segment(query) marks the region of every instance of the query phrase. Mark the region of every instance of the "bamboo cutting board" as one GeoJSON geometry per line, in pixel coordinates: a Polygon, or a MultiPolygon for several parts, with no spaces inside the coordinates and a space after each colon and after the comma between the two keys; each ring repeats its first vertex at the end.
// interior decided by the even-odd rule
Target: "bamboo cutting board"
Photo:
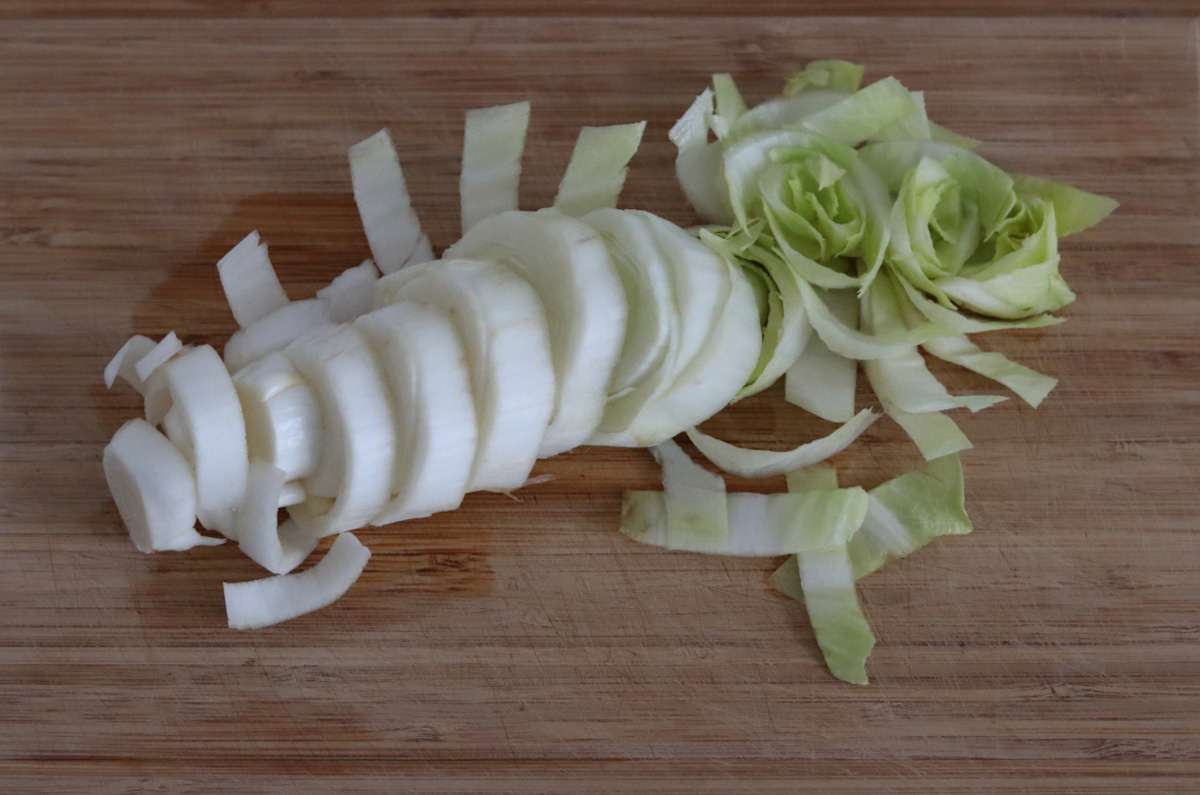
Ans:
{"type": "MultiPolygon", "coordinates": [[[[510,19],[11,21],[0,27],[0,790],[7,792],[601,792],[1178,793],[1200,791],[1200,545],[1196,541],[1200,382],[1200,188],[1196,25],[1183,19],[510,19]],[[459,512],[358,534],[375,554],[357,586],[332,608],[262,632],[225,629],[220,582],[262,575],[232,547],[140,556],[122,532],[99,466],[102,445],[139,404],[128,391],[105,391],[99,374],[108,358],[131,332],[218,344],[233,331],[213,264],[251,228],[262,232],[291,297],[302,298],[368,254],[350,192],[344,149],[385,125],[393,130],[421,219],[439,248],[456,238],[459,141],[466,108],[529,98],[534,103],[521,202],[530,209],[550,202],[580,125],[649,121],[622,203],[693,222],[674,182],[668,127],[714,71],[733,71],[752,100],[776,94],[783,74],[814,57],[865,62],[870,80],[893,74],[925,95],[935,120],[988,142],[982,152],[1007,169],[1047,175],[1121,200],[1121,210],[1098,228],[1064,242],[1064,273],[1080,297],[1057,328],[986,335],[982,343],[1061,378],[1060,386],[1037,412],[1013,401],[960,421],[977,448],[964,454],[974,535],[942,540],[859,586],[878,641],[863,689],[830,678],[800,609],[765,582],[776,561],[708,558],[641,547],[615,533],[623,489],[655,487],[656,469],[645,452],[585,449],[538,464],[556,479],[517,496],[472,494],[459,512]]],[[[786,447],[829,429],[785,404],[777,388],[712,421],[713,432],[746,445],[786,447]]],[[[845,484],[874,485],[919,463],[897,427],[882,421],[837,460],[845,484]]],[[[952,388],[984,391],[981,379],[945,370],[952,388]]],[[[782,482],[731,481],[731,488],[777,490],[782,482]]]]}

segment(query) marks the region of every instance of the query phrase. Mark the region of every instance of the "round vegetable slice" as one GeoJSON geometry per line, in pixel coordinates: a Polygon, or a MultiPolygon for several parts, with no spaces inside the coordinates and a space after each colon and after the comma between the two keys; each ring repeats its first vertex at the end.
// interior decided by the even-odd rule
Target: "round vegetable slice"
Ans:
{"type": "Polygon", "coordinates": [[[246,425],[249,458],[259,459],[281,469],[288,479],[305,478],[312,474],[320,457],[322,433],[321,410],[314,393],[283,353],[272,353],[240,370],[232,377],[240,400],[246,425]]]}
{"type": "Polygon", "coordinates": [[[447,311],[458,331],[466,354],[479,424],[478,446],[469,489],[508,490],[522,486],[533,466],[553,410],[555,397],[554,373],[544,310],[533,288],[513,270],[495,262],[461,259],[437,262],[406,269],[382,278],[376,300],[408,300],[437,306],[447,311]]]}
{"type": "Polygon", "coordinates": [[[205,537],[195,531],[197,499],[195,482],[191,468],[185,458],[159,431],[141,418],[126,422],[105,448],[103,459],[104,473],[121,517],[136,548],[145,553],[166,550],[184,550],[199,545],[223,544],[224,539],[205,537]]]}
{"type": "Polygon", "coordinates": [[[478,437],[478,424],[464,347],[448,314],[438,307],[411,302],[400,302],[359,317],[356,325],[375,352],[389,387],[396,416],[396,454],[392,487],[393,498],[372,520],[372,524],[385,524],[457,508],[467,489],[475,459],[478,437]]]}
{"type": "Polygon", "coordinates": [[[308,533],[321,536],[339,533],[365,526],[387,501],[390,493],[395,441],[393,414],[381,371],[364,339],[353,325],[327,327],[297,341],[284,352],[315,392],[322,410],[322,448],[317,469],[334,473],[335,492],[331,497],[315,492],[312,477],[305,484],[307,495],[305,501],[288,508],[289,514],[308,533]]]}
{"type": "Polygon", "coordinates": [[[293,302],[259,319],[233,334],[224,347],[224,357],[230,372],[235,372],[270,353],[283,350],[288,344],[307,333],[331,322],[329,302],[320,298],[293,302]]]}
{"type": "Polygon", "coordinates": [[[677,317],[673,307],[672,279],[669,265],[655,244],[650,231],[637,217],[625,211],[607,208],[591,212],[582,220],[599,232],[608,250],[625,294],[628,307],[622,345],[609,380],[610,399],[618,399],[642,383],[662,366],[677,328],[677,317]]]}
{"type": "Polygon", "coordinates": [[[197,497],[197,510],[201,523],[207,528],[225,532],[231,527],[233,510],[244,498],[248,464],[246,433],[240,402],[229,374],[216,351],[209,346],[199,346],[170,361],[164,366],[165,376],[177,422],[171,424],[178,438],[177,445],[188,455],[195,470],[197,497]]]}
{"type": "Polygon", "coordinates": [[[651,446],[670,438],[694,424],[707,419],[729,403],[744,386],[756,365],[762,345],[762,329],[753,288],[739,267],[730,264],[674,224],[640,211],[633,214],[650,229],[656,248],[665,254],[672,278],[673,310],[678,317],[679,331],[659,371],[628,395],[611,402],[592,443],[619,446],[651,446]]]}
{"type": "Polygon", "coordinates": [[[473,258],[494,260],[514,269],[532,285],[541,300],[550,332],[550,348],[558,386],[554,413],[538,453],[545,458],[569,450],[584,442],[596,428],[604,411],[609,376],[621,350],[628,307],[620,279],[602,240],[592,227],[550,208],[536,212],[507,212],[481,221],[446,252],[447,258],[473,258]]]}

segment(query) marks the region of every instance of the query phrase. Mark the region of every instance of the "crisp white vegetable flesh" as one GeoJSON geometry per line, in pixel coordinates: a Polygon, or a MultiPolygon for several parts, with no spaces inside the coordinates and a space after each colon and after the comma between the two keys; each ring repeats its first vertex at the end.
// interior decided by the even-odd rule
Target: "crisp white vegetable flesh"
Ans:
{"type": "Polygon", "coordinates": [[[466,353],[479,423],[478,447],[469,489],[506,490],[518,488],[524,483],[534,463],[554,407],[555,381],[544,310],[533,288],[510,268],[495,262],[462,259],[436,262],[413,273],[408,269],[381,279],[376,303],[406,300],[429,304],[446,310],[455,324],[466,353]]]}
{"type": "Polygon", "coordinates": [[[312,568],[297,574],[284,574],[258,580],[224,584],[224,593],[229,627],[235,629],[261,628],[289,620],[329,605],[343,595],[360,576],[370,556],[369,550],[351,534],[346,533],[338,536],[324,558],[312,568]]]}
{"type": "Polygon", "coordinates": [[[667,260],[655,243],[650,230],[636,215],[614,209],[600,209],[589,214],[582,219],[600,233],[620,280],[628,307],[621,349],[609,379],[609,393],[613,400],[619,400],[660,370],[673,339],[678,334],[678,318],[673,309],[674,303],[671,271],[667,260]]]}
{"type": "Polygon", "coordinates": [[[379,279],[379,272],[372,260],[367,260],[359,265],[348,269],[333,280],[330,285],[318,290],[317,297],[328,301],[331,321],[337,323],[347,322],[371,310],[374,296],[374,283],[379,279]]]}
{"type": "Polygon", "coordinates": [[[405,181],[394,145],[387,130],[383,130],[350,148],[349,157],[354,196],[374,260],[383,274],[391,273],[406,265],[433,259],[428,238],[422,233],[419,221],[412,207],[405,181]]]}
{"type": "Polygon", "coordinates": [[[637,389],[650,395],[632,394],[625,402],[643,401],[629,419],[612,403],[592,443],[637,447],[659,443],[712,416],[734,399],[755,369],[762,345],[762,331],[753,288],[739,267],[732,265],[669,222],[641,213],[655,234],[657,244],[670,253],[674,306],[679,318],[680,333],[659,376],[637,389]],[[715,302],[709,291],[717,291],[720,297],[715,302]]]}
{"type": "Polygon", "coordinates": [[[116,379],[120,377],[141,393],[143,389],[143,381],[137,374],[135,365],[157,345],[149,338],[142,335],[135,335],[124,344],[105,368],[104,375],[106,388],[111,389],[115,383],[116,379]]]}
{"type": "Polygon", "coordinates": [[[134,369],[138,378],[144,384],[158,368],[181,351],[183,346],[173,331],[165,335],[159,343],[135,363],[134,369]]]}
{"type": "Polygon", "coordinates": [[[179,426],[185,440],[179,446],[190,456],[195,472],[197,496],[197,513],[204,527],[225,532],[231,527],[234,509],[244,497],[248,465],[248,457],[245,425],[237,393],[229,374],[217,353],[209,346],[199,346],[168,362],[164,367],[173,405],[171,410],[178,413],[179,426]]]}
{"type": "Polygon", "coordinates": [[[627,175],[629,162],[639,147],[645,127],[645,121],[633,124],[617,125],[602,127],[582,127],[576,145],[554,202],[554,207],[568,215],[581,216],[600,208],[615,207],[627,175]]]}
{"type": "Polygon", "coordinates": [[[522,157],[530,114],[530,103],[526,102],[469,110],[466,115],[460,186],[462,231],[464,235],[481,221],[504,212],[517,210],[522,157]]]}
{"type": "Polygon", "coordinates": [[[431,305],[402,301],[374,311],[358,319],[356,325],[368,342],[379,362],[389,388],[396,419],[396,453],[390,502],[372,519],[372,524],[380,525],[458,508],[468,487],[476,454],[478,438],[478,423],[466,355],[456,329],[446,310],[431,305]]]}
{"type": "Polygon", "coordinates": [[[235,513],[233,537],[247,556],[274,574],[286,574],[304,561],[316,546],[319,537],[305,532],[292,520],[279,527],[277,520],[278,506],[282,502],[286,476],[283,471],[264,461],[252,459],[250,463],[246,497],[235,513]]]}
{"type": "Polygon", "coordinates": [[[1039,405],[1056,385],[1057,380],[1010,360],[999,352],[984,352],[964,335],[948,337],[939,337],[926,341],[922,347],[931,354],[945,361],[953,363],[1001,383],[1035,408],[1039,405]]]}
{"type": "Polygon", "coordinates": [[[312,390],[283,353],[272,353],[238,371],[232,378],[241,403],[246,429],[249,458],[259,459],[283,471],[287,479],[306,478],[313,473],[319,460],[322,441],[321,409],[312,390]]]}
{"type": "Polygon", "coordinates": [[[134,418],[121,427],[106,447],[103,456],[103,467],[107,481],[122,520],[138,550],[146,553],[164,550],[184,550],[199,545],[223,544],[224,539],[205,537],[196,532],[196,486],[190,465],[174,445],[146,421],[134,418]]]}
{"type": "Polygon", "coordinates": [[[298,481],[288,481],[284,485],[280,493],[278,507],[283,508],[298,504],[306,499],[307,493],[302,484],[298,481]]]}
{"type": "Polygon", "coordinates": [[[364,527],[387,502],[391,489],[395,441],[393,413],[383,375],[368,345],[354,325],[329,326],[288,347],[286,355],[316,393],[322,411],[323,441],[317,471],[325,470],[335,489],[320,489],[314,475],[305,481],[307,500],[288,508],[289,514],[308,534],[325,536],[364,527]]]}
{"type": "Polygon", "coordinates": [[[258,231],[253,231],[217,262],[218,274],[231,311],[240,327],[244,328],[286,305],[289,301],[270,262],[266,244],[261,241],[258,231]]]}
{"type": "Polygon", "coordinates": [[[447,258],[489,259],[504,264],[519,273],[536,290],[545,311],[557,388],[554,412],[537,455],[547,457],[572,449],[587,440],[599,423],[604,412],[609,378],[622,347],[628,307],[619,275],[600,236],[591,226],[551,209],[534,212],[509,212],[483,220],[445,253],[447,258]]]}
{"type": "MultiPolygon", "coordinates": [[[[592,214],[586,220],[604,232],[643,244],[627,254],[645,259],[642,273],[653,274],[665,265],[670,278],[669,289],[657,289],[641,295],[639,300],[672,301],[657,307],[658,317],[665,319],[667,346],[662,363],[647,377],[627,391],[612,397],[591,444],[650,447],[715,414],[736,396],[756,366],[762,343],[762,333],[754,291],[742,272],[676,226],[656,216],[638,211],[607,211],[592,214]]],[[[631,300],[631,312],[640,310],[631,300]]]]}
{"type": "Polygon", "coordinates": [[[260,319],[249,326],[234,333],[226,343],[223,354],[229,372],[235,372],[270,353],[281,351],[296,339],[331,322],[329,302],[316,298],[291,303],[260,319]]]}
{"type": "Polygon", "coordinates": [[[714,114],[714,91],[707,87],[670,130],[669,137],[678,149],[675,165],[677,179],[686,197],[702,218],[713,223],[729,224],[734,220],[724,173],[721,144],[708,140],[714,114]]]}
{"type": "Polygon", "coordinates": [[[818,463],[845,449],[863,433],[880,415],[869,409],[865,409],[830,435],[787,451],[774,451],[744,448],[733,445],[703,433],[696,428],[689,429],[687,433],[689,438],[703,455],[723,470],[746,477],[763,477],[782,474],[818,463]]]}

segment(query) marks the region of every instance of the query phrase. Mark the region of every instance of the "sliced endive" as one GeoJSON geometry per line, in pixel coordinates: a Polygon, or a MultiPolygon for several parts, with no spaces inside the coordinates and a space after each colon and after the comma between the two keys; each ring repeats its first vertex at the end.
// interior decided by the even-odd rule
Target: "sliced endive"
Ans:
{"type": "Polygon", "coordinates": [[[428,237],[422,233],[419,221],[412,206],[397,154],[389,132],[385,129],[349,148],[349,158],[354,194],[374,261],[383,273],[391,273],[406,265],[433,259],[428,237]]]}
{"type": "Polygon", "coordinates": [[[528,101],[471,110],[466,115],[460,183],[461,223],[463,235],[481,221],[504,212],[517,209],[522,157],[530,114],[530,103],[528,101]]]}
{"type": "Polygon", "coordinates": [[[628,172],[628,164],[639,147],[645,127],[645,121],[633,124],[616,125],[604,127],[582,127],[576,145],[554,202],[554,207],[567,215],[579,217],[599,208],[615,207],[628,172]]]}
{"type": "Polygon", "coordinates": [[[164,365],[165,376],[172,402],[171,410],[178,422],[172,423],[172,440],[190,459],[195,471],[197,498],[197,513],[204,527],[225,532],[231,527],[234,509],[241,503],[245,493],[248,464],[246,431],[240,401],[230,376],[219,356],[210,346],[205,345],[189,350],[164,365]]]}
{"type": "Polygon", "coordinates": [[[671,269],[666,258],[655,243],[651,230],[640,217],[629,212],[609,208],[591,212],[582,219],[600,234],[619,278],[628,306],[622,346],[609,378],[608,390],[612,400],[619,400],[659,371],[678,332],[679,321],[674,305],[671,269]]]}
{"type": "Polygon", "coordinates": [[[330,326],[293,343],[284,353],[315,392],[322,410],[322,448],[316,470],[306,482],[306,501],[288,508],[289,515],[310,535],[324,536],[364,527],[387,502],[391,488],[395,437],[391,405],[380,368],[365,341],[353,325],[330,326]],[[331,481],[334,489],[319,488],[331,481]]]}
{"type": "Polygon", "coordinates": [[[224,594],[229,627],[233,629],[248,629],[265,627],[303,615],[329,605],[343,595],[359,577],[370,557],[370,551],[350,533],[344,533],[337,538],[323,559],[312,568],[297,574],[283,574],[267,578],[237,583],[224,583],[224,594]]]}
{"type": "Polygon", "coordinates": [[[317,297],[328,301],[331,321],[337,323],[347,322],[371,310],[374,297],[374,285],[379,277],[379,272],[372,260],[366,260],[359,265],[348,269],[338,276],[327,286],[317,291],[317,297]]]}
{"type": "Polygon", "coordinates": [[[514,269],[536,290],[545,312],[557,388],[554,412],[538,452],[540,457],[549,457],[583,444],[597,427],[604,412],[610,375],[621,351],[628,309],[622,282],[600,235],[589,225],[551,208],[533,212],[507,212],[481,221],[446,252],[446,259],[467,258],[493,260],[514,269]]]}
{"type": "Polygon", "coordinates": [[[301,336],[332,322],[329,304],[325,299],[315,298],[290,303],[234,333],[225,344],[223,355],[229,372],[235,372],[270,353],[281,351],[301,336]]]}
{"type": "Polygon", "coordinates": [[[459,259],[439,261],[410,273],[410,268],[385,277],[378,283],[377,304],[405,300],[429,304],[446,310],[455,324],[466,354],[479,424],[478,446],[469,489],[508,490],[521,487],[531,471],[553,411],[556,389],[545,313],[534,289],[512,269],[495,262],[459,259]]]}
{"type": "Polygon", "coordinates": [[[391,488],[392,498],[371,521],[377,525],[426,516],[439,511],[453,510],[460,504],[469,485],[478,442],[478,423],[465,350],[447,310],[426,304],[401,301],[359,317],[356,325],[371,347],[382,368],[390,393],[395,414],[396,452],[391,488]]]}
{"type": "Polygon", "coordinates": [[[122,520],[138,550],[146,553],[167,550],[185,550],[195,546],[222,544],[224,539],[201,536],[194,528],[196,520],[196,486],[191,467],[176,447],[145,420],[135,419],[127,422],[117,432],[104,450],[103,467],[107,482],[122,520]]]}
{"type": "Polygon", "coordinates": [[[845,449],[863,433],[880,415],[869,409],[865,409],[856,416],[829,435],[787,451],[773,451],[739,447],[717,439],[694,428],[688,430],[687,435],[699,451],[709,460],[725,471],[745,477],[764,477],[781,474],[818,463],[845,449]]]}
{"type": "MultiPolygon", "coordinates": [[[[854,415],[858,368],[857,361],[832,351],[818,335],[814,335],[808,341],[801,354],[786,373],[785,388],[785,399],[823,419],[834,422],[848,422],[854,415]]],[[[823,302],[827,305],[832,315],[849,328],[858,327],[858,300],[854,292],[847,290],[832,290],[826,292],[823,302]]]]}
{"type": "Polygon", "coordinates": [[[231,311],[240,327],[244,328],[287,304],[288,300],[268,256],[267,245],[261,241],[258,231],[253,231],[217,262],[218,274],[231,311]]]}
{"type": "Polygon", "coordinates": [[[246,425],[248,452],[251,459],[259,459],[281,470],[288,480],[307,478],[315,471],[322,447],[323,431],[320,406],[314,393],[286,356],[281,353],[272,353],[238,371],[233,377],[246,425]]]}
{"type": "Polygon", "coordinates": [[[318,536],[304,532],[294,521],[289,520],[280,526],[277,521],[278,508],[283,499],[285,476],[283,471],[261,460],[251,459],[245,499],[235,512],[233,537],[238,543],[240,550],[257,563],[276,575],[288,573],[302,563],[317,545],[318,536]]]}

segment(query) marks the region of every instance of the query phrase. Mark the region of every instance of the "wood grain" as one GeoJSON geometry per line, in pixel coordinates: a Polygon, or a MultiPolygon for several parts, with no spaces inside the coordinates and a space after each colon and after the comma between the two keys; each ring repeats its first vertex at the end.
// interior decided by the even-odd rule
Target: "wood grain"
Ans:
{"type": "MultiPolygon", "coordinates": [[[[1200,545],[1196,544],[1200,382],[1200,189],[1196,28],[1175,20],[604,20],[579,18],[490,20],[24,21],[0,26],[0,791],[11,792],[682,792],[1107,793],[1195,791],[1200,773],[1200,545]],[[233,329],[212,265],[251,228],[262,231],[291,296],[301,298],[367,253],[349,190],[344,148],[386,124],[394,131],[421,217],[439,247],[455,235],[458,148],[465,108],[526,98],[534,104],[522,203],[531,208],[550,200],[579,126],[648,119],[647,142],[635,161],[624,202],[688,223],[693,219],[673,183],[667,127],[714,70],[736,72],[751,98],[772,95],[786,70],[818,56],[851,58],[923,90],[936,120],[988,142],[983,153],[1009,169],[1045,174],[1119,198],[1123,208],[1100,228],[1064,242],[1064,270],[1079,296],[1062,327],[984,336],[983,343],[1060,377],[1061,386],[1037,412],[1011,402],[961,422],[978,446],[964,456],[975,534],[943,541],[863,582],[861,593],[879,640],[865,690],[830,679],[799,610],[765,583],[774,562],[670,554],[631,543],[615,532],[622,490],[655,484],[650,456],[634,451],[581,450],[538,465],[557,478],[520,496],[472,495],[459,512],[360,534],[376,554],[361,582],[333,608],[260,633],[225,630],[219,582],[260,576],[233,548],[139,556],[125,538],[99,472],[100,449],[138,401],[99,383],[103,364],[128,334],[178,331],[191,341],[220,343],[233,329]]],[[[823,430],[770,391],[712,421],[714,432],[747,444],[782,446],[823,430]]],[[[837,460],[847,483],[874,484],[918,463],[896,427],[882,423],[837,460]]],[[[946,371],[953,386],[981,391],[978,378],[946,371]]]]}
{"type": "Polygon", "coordinates": [[[685,3],[674,0],[460,0],[354,0],[348,3],[325,0],[122,0],[3,0],[0,4],[0,18],[16,19],[109,18],[257,18],[436,17],[444,18],[580,15],[609,17],[632,16],[740,16],[745,18],[768,16],[896,16],[1011,17],[1015,16],[1192,17],[1200,13],[1196,0],[1061,0],[1055,3],[1032,0],[917,0],[902,3],[870,0],[694,0],[685,3]]]}

